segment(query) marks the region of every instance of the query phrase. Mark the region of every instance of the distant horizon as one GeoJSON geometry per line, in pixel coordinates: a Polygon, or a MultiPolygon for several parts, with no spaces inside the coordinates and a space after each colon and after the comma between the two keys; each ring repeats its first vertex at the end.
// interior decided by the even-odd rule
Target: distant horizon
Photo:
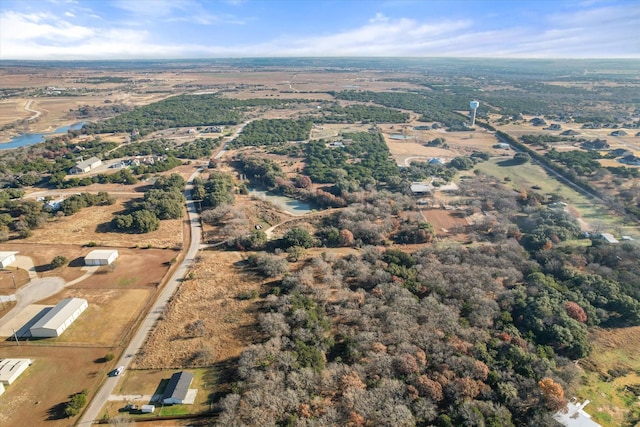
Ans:
{"type": "Polygon", "coordinates": [[[455,60],[488,61],[496,60],[505,61],[536,61],[540,62],[549,61],[623,61],[640,62],[640,58],[622,57],[549,57],[542,58],[528,57],[471,57],[449,56],[335,56],[244,56],[230,57],[187,57],[171,58],[167,57],[147,58],[112,58],[98,59],[94,58],[86,59],[24,59],[0,58],[0,63],[5,62],[120,62],[138,62],[171,61],[181,62],[196,61],[221,60],[248,60],[271,59],[296,60],[314,59],[349,60],[366,60],[385,59],[408,60],[427,60],[431,59],[444,60],[455,60]]]}
{"type": "Polygon", "coordinates": [[[495,0],[318,0],[314,1],[272,0],[47,0],[37,1],[3,0],[0,4],[0,60],[51,61],[229,59],[248,58],[446,58],[511,59],[640,59],[640,3],[635,0],[541,0],[530,2],[495,0]]]}

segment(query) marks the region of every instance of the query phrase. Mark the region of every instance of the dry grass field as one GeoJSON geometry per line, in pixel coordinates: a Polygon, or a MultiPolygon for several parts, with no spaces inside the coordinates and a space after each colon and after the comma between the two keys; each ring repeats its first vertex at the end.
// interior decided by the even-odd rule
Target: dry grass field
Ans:
{"type": "Polygon", "coordinates": [[[61,242],[74,245],[85,245],[93,241],[98,246],[121,247],[141,247],[170,248],[181,247],[183,238],[182,233],[183,219],[161,221],[159,230],[144,234],[129,234],[110,231],[110,222],[114,216],[125,209],[123,200],[118,199],[115,204],[108,206],[100,206],[88,207],[69,217],[60,217],[51,222],[46,223],[44,227],[33,230],[33,234],[29,238],[22,240],[26,243],[37,244],[55,244],[61,242]]]}
{"type": "Polygon", "coordinates": [[[113,366],[108,363],[97,363],[107,352],[104,348],[66,347],[56,347],[23,344],[19,346],[4,343],[0,348],[3,357],[16,358],[31,358],[34,364],[24,372],[17,381],[7,388],[0,401],[0,425],[7,427],[39,426],[66,427],[73,424],[75,419],[59,418],[64,408],[63,404],[69,400],[69,396],[86,388],[92,394],[102,379],[113,366]]]}
{"type": "Polygon", "coordinates": [[[441,209],[427,209],[421,211],[426,220],[433,225],[436,236],[440,237],[449,236],[456,228],[463,228],[469,225],[467,219],[458,215],[456,211],[453,211],[441,209]]]}
{"type": "Polygon", "coordinates": [[[424,161],[436,157],[440,158],[446,162],[457,156],[469,155],[476,151],[487,152],[494,156],[506,154],[513,155],[514,152],[493,148],[498,142],[494,134],[479,129],[474,132],[447,132],[438,130],[420,131],[408,130],[404,132],[400,129],[391,129],[387,125],[383,130],[386,142],[397,163],[401,165],[408,165],[412,161],[424,161]],[[437,138],[444,138],[448,148],[424,146],[427,142],[437,138]],[[396,134],[405,135],[412,139],[393,139],[389,136],[396,134]]]}
{"type": "Polygon", "coordinates": [[[142,354],[134,360],[133,367],[139,369],[164,369],[188,366],[207,366],[239,356],[243,348],[256,338],[255,318],[256,314],[255,298],[242,298],[256,292],[261,293],[264,282],[243,271],[238,266],[243,260],[244,254],[236,252],[210,251],[201,251],[194,272],[194,279],[184,281],[174,296],[163,317],[152,333],[142,354]],[[187,332],[187,326],[201,320],[202,326],[193,332],[187,332]]]}

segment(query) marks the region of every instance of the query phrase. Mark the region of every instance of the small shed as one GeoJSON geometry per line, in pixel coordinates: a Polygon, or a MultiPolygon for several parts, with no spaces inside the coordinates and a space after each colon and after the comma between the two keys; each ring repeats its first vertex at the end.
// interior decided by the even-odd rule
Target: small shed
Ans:
{"type": "Polygon", "coordinates": [[[155,405],[151,405],[147,404],[148,405],[142,405],[140,409],[142,413],[153,413],[155,410],[155,405]]]}
{"type": "Polygon", "coordinates": [[[415,182],[411,184],[410,188],[411,192],[415,195],[422,195],[431,194],[433,187],[429,184],[424,183],[420,182],[415,182]]]}
{"type": "Polygon", "coordinates": [[[62,300],[31,327],[30,332],[32,337],[41,338],[56,337],[61,335],[80,315],[88,307],[88,303],[85,299],[77,298],[67,298],[62,300]]]}
{"type": "Polygon", "coordinates": [[[0,384],[5,385],[11,385],[32,363],[32,359],[19,359],[13,358],[11,359],[4,359],[0,360],[0,384]]]}
{"type": "Polygon", "coordinates": [[[86,266],[110,265],[117,259],[119,255],[117,250],[93,250],[84,258],[84,262],[86,266]]]}
{"type": "Polygon", "coordinates": [[[19,252],[0,252],[0,268],[5,268],[12,264],[12,263],[16,261],[16,254],[19,252]]]}
{"type": "Polygon", "coordinates": [[[603,240],[610,244],[616,244],[620,242],[612,235],[613,234],[608,233],[601,233],[600,236],[603,240]]]}
{"type": "Polygon", "coordinates": [[[193,374],[186,371],[182,371],[173,374],[162,395],[162,402],[165,404],[178,404],[187,403],[185,402],[192,380],[193,382],[193,374]]]}

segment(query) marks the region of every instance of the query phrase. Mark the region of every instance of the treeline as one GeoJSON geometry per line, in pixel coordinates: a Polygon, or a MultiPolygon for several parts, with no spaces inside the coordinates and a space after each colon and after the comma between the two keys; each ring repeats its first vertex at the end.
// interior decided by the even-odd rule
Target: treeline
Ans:
{"type": "Polygon", "coordinates": [[[230,143],[231,147],[254,146],[268,146],[291,141],[302,141],[308,139],[312,124],[311,120],[279,119],[264,119],[250,122],[244,128],[241,134],[230,143]]]}
{"type": "Polygon", "coordinates": [[[464,110],[468,109],[469,97],[448,93],[433,92],[429,93],[397,92],[348,91],[340,91],[342,92],[331,93],[338,99],[365,102],[371,102],[391,108],[396,108],[413,111],[422,115],[419,121],[428,122],[432,121],[442,123],[450,130],[454,131],[469,130],[464,124],[465,119],[453,111],[456,110],[464,110]]]}
{"type": "Polygon", "coordinates": [[[182,164],[181,160],[174,157],[168,157],[155,160],[153,164],[145,164],[135,165],[128,168],[122,168],[113,173],[105,173],[82,177],[69,177],[65,171],[55,173],[49,177],[48,185],[57,188],[71,188],[84,186],[88,186],[94,184],[115,184],[131,185],[139,182],[136,176],[141,176],[168,171],[182,164]]]}
{"type": "Polygon", "coordinates": [[[132,201],[129,205],[127,213],[114,216],[111,225],[118,231],[134,233],[145,233],[157,230],[160,225],[160,220],[177,219],[182,216],[185,199],[182,193],[185,185],[184,179],[178,174],[172,174],[169,176],[161,176],[156,179],[152,189],[146,192],[142,201],[132,201]]]}
{"type": "Polygon", "coordinates": [[[352,105],[344,107],[336,105],[334,106],[323,107],[319,115],[311,117],[314,123],[350,123],[406,123],[409,119],[409,114],[393,109],[376,106],[366,105],[352,105]]]}
{"type": "Polygon", "coordinates": [[[560,142],[565,141],[576,141],[576,139],[572,137],[564,137],[547,134],[542,134],[538,135],[522,135],[519,139],[524,143],[530,145],[539,145],[544,147],[548,147],[548,143],[560,142]]]}
{"type": "Polygon", "coordinates": [[[209,175],[208,179],[204,180],[200,178],[194,179],[194,186],[192,190],[192,195],[194,200],[199,200],[203,209],[214,209],[226,205],[234,204],[234,195],[237,190],[231,175],[221,172],[213,171],[209,175]]]}
{"type": "Polygon", "coordinates": [[[113,159],[126,157],[155,155],[156,156],[172,156],[177,158],[190,159],[197,159],[207,157],[211,157],[213,150],[220,145],[222,138],[199,138],[177,145],[171,140],[162,138],[145,141],[133,142],[122,145],[108,154],[106,158],[113,159]]]}
{"type": "Polygon", "coordinates": [[[568,167],[577,174],[581,176],[590,176],[603,167],[601,165],[597,160],[603,157],[598,152],[593,150],[587,151],[578,150],[564,151],[561,152],[554,150],[545,153],[545,157],[568,167]]]}
{"type": "Polygon", "coordinates": [[[130,132],[137,130],[142,137],[153,131],[176,127],[189,127],[238,124],[242,119],[244,111],[250,107],[269,106],[279,106],[308,101],[300,100],[256,99],[240,100],[221,97],[215,94],[195,95],[186,94],[173,97],[126,112],[115,117],[101,122],[86,124],[81,131],[86,134],[93,134],[117,132],[130,132]]]}

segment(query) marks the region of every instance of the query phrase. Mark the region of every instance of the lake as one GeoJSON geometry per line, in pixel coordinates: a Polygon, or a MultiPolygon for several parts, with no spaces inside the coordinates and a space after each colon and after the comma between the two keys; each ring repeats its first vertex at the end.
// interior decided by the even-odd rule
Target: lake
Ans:
{"type": "Polygon", "coordinates": [[[28,133],[15,137],[9,141],[0,143],[0,150],[5,149],[11,149],[40,143],[45,141],[46,137],[66,133],[70,130],[77,130],[82,128],[86,122],[81,122],[74,124],[60,127],[52,132],[42,133],[28,133]]]}
{"type": "Polygon", "coordinates": [[[293,215],[303,215],[314,210],[314,209],[309,203],[281,195],[276,195],[260,190],[250,189],[249,194],[263,200],[265,200],[273,204],[279,208],[293,215]]]}

